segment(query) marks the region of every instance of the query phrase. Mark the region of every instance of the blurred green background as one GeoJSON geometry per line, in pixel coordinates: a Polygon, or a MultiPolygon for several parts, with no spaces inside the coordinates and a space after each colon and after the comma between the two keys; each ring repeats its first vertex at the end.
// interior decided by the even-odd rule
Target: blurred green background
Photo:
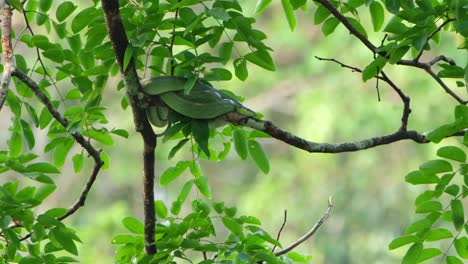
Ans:
{"type": "MultiPolygon", "coordinates": [[[[406,248],[393,251],[387,251],[388,242],[403,232],[406,225],[415,219],[412,202],[421,189],[405,184],[404,176],[423,162],[435,157],[435,150],[441,146],[433,144],[420,145],[406,141],[354,153],[332,154],[312,154],[299,150],[273,139],[262,139],[261,143],[270,157],[271,170],[268,175],[262,174],[251,160],[243,163],[232,150],[226,161],[220,163],[202,162],[204,172],[209,178],[215,201],[225,201],[227,205],[237,206],[240,214],[252,215],[261,219],[265,229],[275,236],[283,220],[283,211],[287,209],[288,219],[280,240],[283,245],[288,245],[307,232],[322,216],[326,209],[328,197],[332,195],[333,207],[331,216],[314,237],[299,247],[297,251],[314,256],[312,263],[320,264],[373,263],[398,263],[406,248]]],[[[269,72],[254,66],[249,66],[249,79],[244,82],[236,80],[214,85],[220,88],[229,89],[246,98],[245,104],[264,114],[266,119],[299,136],[315,142],[338,142],[353,141],[394,132],[400,125],[402,103],[396,93],[384,84],[380,84],[381,102],[377,100],[375,79],[363,84],[360,75],[331,62],[318,61],[314,56],[337,59],[342,62],[362,69],[372,61],[372,54],[340,25],[334,34],[324,39],[320,26],[313,25],[313,7],[306,13],[299,13],[297,30],[291,33],[278,1],[257,18],[257,27],[269,35],[266,44],[273,48],[277,71],[269,72]]],[[[114,249],[111,243],[113,235],[126,232],[121,225],[121,218],[132,214],[142,220],[142,146],[140,136],[135,132],[130,109],[123,111],[119,104],[124,92],[115,89],[118,79],[112,79],[105,92],[103,104],[108,106],[109,128],[125,128],[131,133],[129,139],[115,138],[116,146],[104,148],[111,160],[110,169],[100,174],[84,207],[66,221],[76,228],[84,244],[79,247],[81,263],[112,263],[114,249]]],[[[420,70],[403,67],[389,66],[386,72],[411,99],[412,111],[409,128],[421,132],[430,130],[450,120],[456,102],[420,70]]],[[[59,189],[42,206],[41,211],[51,207],[68,207],[78,196],[91,168],[78,175],[73,174],[71,161],[67,161],[61,175],[55,178],[59,189]]],[[[186,149],[171,160],[167,161],[167,153],[175,143],[158,144],[156,166],[158,174],[181,158],[190,159],[191,155],[186,149]]],[[[459,65],[465,65],[467,56],[460,56],[449,36],[443,35],[441,45],[422,58],[431,59],[440,51],[456,60],[459,65]]],[[[164,188],[156,187],[156,198],[163,200],[169,205],[177,197],[179,188],[191,176],[187,174],[164,188]]],[[[377,45],[385,35],[372,33],[367,10],[362,10],[360,19],[366,27],[373,43],[377,45]]],[[[253,14],[256,1],[241,1],[247,14],[253,14]]],[[[38,136],[36,150],[40,154],[47,140],[38,136]]],[[[17,175],[2,175],[2,180],[16,179],[17,175]]],[[[457,144],[457,139],[447,139],[443,144],[457,144]]],[[[8,112],[1,111],[1,120],[8,120],[8,112]]],[[[2,128],[1,137],[6,139],[9,132],[2,128]]],[[[46,134],[37,130],[37,136],[46,134]]],[[[201,196],[193,192],[193,198],[201,196]]]]}

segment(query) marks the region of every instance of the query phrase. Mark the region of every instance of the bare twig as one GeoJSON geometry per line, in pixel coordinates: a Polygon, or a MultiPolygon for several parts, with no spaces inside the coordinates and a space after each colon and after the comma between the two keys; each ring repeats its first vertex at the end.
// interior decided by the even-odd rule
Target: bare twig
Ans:
{"type": "Polygon", "coordinates": [[[9,85],[11,78],[11,74],[14,69],[15,65],[14,59],[11,42],[11,26],[12,12],[10,6],[9,1],[5,0],[0,1],[0,5],[2,12],[1,29],[2,33],[1,37],[2,47],[2,63],[4,68],[3,70],[0,88],[0,110],[2,109],[5,102],[7,98],[9,89],[9,85]]]}
{"type": "Polygon", "coordinates": [[[275,256],[280,256],[285,254],[289,252],[304,242],[308,239],[313,236],[323,223],[329,218],[330,214],[332,208],[331,197],[329,197],[328,202],[328,207],[325,213],[317,223],[303,236],[293,243],[287,247],[279,251],[275,252],[275,256]]]}
{"type": "Polygon", "coordinates": [[[456,65],[455,61],[452,59],[443,55],[441,55],[434,58],[434,59],[427,63],[432,66],[434,65],[440,61],[444,61],[450,64],[451,65],[456,65]]]}
{"type": "MultiPolygon", "coordinates": [[[[280,239],[281,234],[284,228],[287,221],[287,210],[284,210],[284,216],[282,224],[278,232],[276,240],[279,241],[280,239]]],[[[274,245],[273,249],[272,247],[272,251],[273,253],[276,249],[276,245],[274,245]]]]}

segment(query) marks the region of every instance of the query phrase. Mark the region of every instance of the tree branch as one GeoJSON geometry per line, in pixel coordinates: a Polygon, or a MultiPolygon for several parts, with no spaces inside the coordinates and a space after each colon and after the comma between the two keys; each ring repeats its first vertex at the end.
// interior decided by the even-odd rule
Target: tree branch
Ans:
{"type": "Polygon", "coordinates": [[[2,0],[0,3],[0,7],[2,11],[1,28],[2,33],[1,37],[2,47],[2,63],[4,67],[0,87],[0,110],[2,109],[5,102],[7,98],[9,89],[9,85],[11,78],[11,74],[15,66],[14,58],[12,49],[11,38],[11,25],[12,13],[9,2],[8,0],[2,0]]]}
{"type": "Polygon", "coordinates": [[[312,229],[303,236],[293,243],[287,247],[279,251],[275,252],[275,256],[280,256],[285,254],[289,252],[304,242],[308,239],[313,236],[320,226],[327,220],[330,215],[332,207],[331,198],[332,197],[329,197],[328,202],[328,206],[327,210],[323,216],[321,218],[312,228],[312,229]]]}
{"type": "MultiPolygon", "coordinates": [[[[87,152],[94,160],[94,165],[93,170],[79,196],[73,205],[69,207],[69,208],[66,214],[58,218],[58,220],[62,220],[75,213],[80,207],[84,206],[87,196],[92,186],[95,181],[100,170],[104,163],[100,156],[101,151],[97,150],[92,146],[90,142],[85,139],[79,132],[73,132],[75,133],[70,133],[77,143],[83,147],[87,152]]],[[[25,74],[16,68],[11,74],[16,77],[27,85],[45,106],[54,119],[60,123],[63,127],[67,129],[69,124],[68,120],[65,119],[53,105],[45,93],[43,93],[37,83],[36,83],[25,74]]],[[[22,240],[26,239],[33,233],[31,233],[26,236],[22,238],[22,240]]]]}
{"type": "Polygon", "coordinates": [[[144,191],[143,195],[145,231],[145,250],[147,255],[152,255],[157,253],[157,249],[155,241],[155,230],[156,218],[154,204],[154,182],[155,150],[157,143],[157,138],[152,128],[147,119],[145,109],[145,104],[142,99],[141,83],[140,85],[133,58],[125,69],[122,61],[129,43],[125,31],[120,15],[118,0],[101,0],[104,15],[108,32],[120,70],[123,75],[126,88],[126,92],[129,99],[133,114],[135,127],[137,131],[141,134],[144,144],[143,158],[144,164],[144,191]]]}
{"type": "Polygon", "coordinates": [[[429,41],[434,37],[434,35],[438,33],[444,26],[453,21],[456,21],[456,19],[451,18],[453,19],[448,19],[446,20],[433,31],[427,38],[424,44],[418,54],[415,58],[414,60],[416,61],[420,61],[419,60],[423,54],[424,50],[424,46],[426,46],[429,41]]]}

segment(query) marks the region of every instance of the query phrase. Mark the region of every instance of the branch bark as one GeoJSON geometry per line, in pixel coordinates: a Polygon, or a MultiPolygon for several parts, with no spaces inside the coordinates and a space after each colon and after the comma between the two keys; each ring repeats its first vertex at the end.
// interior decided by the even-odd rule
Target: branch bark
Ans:
{"type": "Polygon", "coordinates": [[[2,109],[5,102],[7,98],[9,89],[9,85],[11,78],[11,74],[15,66],[11,41],[11,25],[12,13],[9,2],[8,0],[2,0],[0,3],[0,7],[2,11],[1,29],[2,33],[1,37],[2,53],[2,62],[4,69],[3,68],[2,78],[0,86],[0,110],[2,109]]]}
{"type": "Polygon", "coordinates": [[[141,134],[144,144],[143,158],[144,164],[144,193],[143,195],[145,231],[145,250],[147,255],[152,255],[157,253],[157,248],[155,242],[155,230],[156,218],[154,204],[154,172],[155,150],[157,143],[157,138],[152,128],[147,119],[145,109],[141,107],[144,103],[138,95],[142,95],[141,87],[133,59],[130,62],[125,69],[123,63],[125,52],[129,45],[128,39],[120,16],[119,3],[117,0],[101,0],[108,33],[114,50],[115,55],[125,82],[127,95],[129,99],[133,114],[135,127],[137,131],[141,134]]]}

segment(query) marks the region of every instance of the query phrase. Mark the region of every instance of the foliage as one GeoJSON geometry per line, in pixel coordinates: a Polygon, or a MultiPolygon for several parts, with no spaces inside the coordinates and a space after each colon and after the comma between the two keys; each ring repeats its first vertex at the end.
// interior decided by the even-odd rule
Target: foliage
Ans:
{"type": "MultiPolygon", "coordinates": [[[[468,175],[466,159],[466,150],[455,146],[443,146],[436,152],[440,159],[427,161],[416,170],[406,175],[405,181],[413,185],[430,185],[434,187],[421,193],[415,200],[415,213],[425,216],[408,225],[403,236],[394,239],[388,246],[392,250],[403,246],[410,245],[403,258],[402,263],[418,263],[438,257],[445,259],[446,263],[463,263],[462,259],[468,259],[468,222],[465,218],[465,212],[463,201],[468,195],[468,175]],[[456,256],[449,253],[450,248],[455,248],[456,256]],[[450,240],[449,246],[440,242],[444,240],[450,240]]],[[[454,112],[459,125],[467,126],[467,107],[459,105],[454,112]]],[[[444,133],[450,134],[449,124],[437,129],[430,134],[430,138],[439,141],[438,136],[444,133]]],[[[465,133],[464,145],[467,146],[468,137],[465,133]]]]}

